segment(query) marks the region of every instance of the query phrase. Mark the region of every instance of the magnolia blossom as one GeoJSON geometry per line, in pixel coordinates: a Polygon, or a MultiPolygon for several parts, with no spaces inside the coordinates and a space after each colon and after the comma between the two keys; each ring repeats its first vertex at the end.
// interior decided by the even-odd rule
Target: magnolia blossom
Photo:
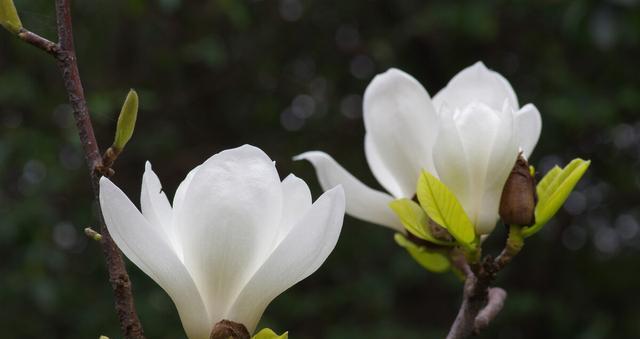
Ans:
{"type": "Polygon", "coordinates": [[[479,234],[489,233],[495,227],[502,189],[520,150],[528,158],[537,143],[541,129],[541,117],[533,103],[520,107],[516,95],[508,81],[501,75],[487,68],[481,61],[463,70],[451,79],[447,86],[431,98],[419,82],[403,71],[392,69],[375,77],[365,91],[363,114],[366,132],[364,144],[366,159],[376,179],[390,194],[367,187],[344,169],[326,153],[314,151],[299,155],[296,159],[305,159],[313,163],[324,190],[340,183],[345,188],[347,202],[347,213],[363,220],[387,226],[402,232],[403,228],[388,206],[393,199],[412,198],[416,192],[416,186],[420,171],[424,169],[440,179],[458,198],[479,234]]]}
{"type": "Polygon", "coordinates": [[[335,247],[342,226],[345,204],[342,187],[336,187],[326,192],[313,203],[308,186],[300,179],[292,175],[280,180],[273,161],[258,148],[246,145],[216,154],[190,172],[177,189],[172,206],[163,191],[159,180],[147,162],[142,181],[141,213],[119,188],[106,178],[100,179],[100,202],[107,227],[116,244],[129,259],[164,289],[175,303],[185,330],[190,339],[208,339],[214,325],[224,318],[244,325],[252,333],[268,304],[279,294],[316,271],[335,247]]]}

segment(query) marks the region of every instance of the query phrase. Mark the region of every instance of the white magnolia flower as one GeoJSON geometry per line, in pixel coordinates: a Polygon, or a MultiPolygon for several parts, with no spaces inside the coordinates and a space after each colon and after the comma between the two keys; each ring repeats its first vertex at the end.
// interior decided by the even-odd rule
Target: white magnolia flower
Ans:
{"type": "Polygon", "coordinates": [[[255,147],[246,145],[216,154],[190,172],[178,188],[171,206],[151,165],[147,162],[141,189],[141,213],[119,188],[106,178],[100,179],[100,202],[108,230],[118,246],[129,259],[164,289],[175,303],[189,339],[208,339],[213,326],[222,319],[244,324],[252,333],[267,305],[277,296],[318,269],[335,247],[342,225],[345,205],[342,187],[336,187],[328,191],[313,203],[307,185],[293,174],[280,181],[274,162],[262,151],[255,147]]]}
{"type": "Polygon", "coordinates": [[[431,98],[419,82],[403,71],[392,69],[375,77],[365,91],[363,115],[366,132],[364,146],[368,164],[377,180],[390,194],[378,191],[366,186],[346,171],[326,153],[314,151],[299,155],[296,159],[305,159],[313,163],[324,190],[340,183],[345,188],[347,202],[347,213],[363,220],[387,226],[402,232],[403,227],[388,206],[389,201],[400,198],[411,198],[415,195],[417,181],[421,168],[436,176],[449,187],[459,200],[480,234],[490,233],[498,219],[499,202],[503,186],[517,158],[518,150],[522,149],[524,156],[528,158],[537,143],[541,129],[541,119],[537,108],[530,103],[520,108],[516,95],[508,81],[499,74],[486,68],[481,61],[455,75],[445,88],[431,98]]]}

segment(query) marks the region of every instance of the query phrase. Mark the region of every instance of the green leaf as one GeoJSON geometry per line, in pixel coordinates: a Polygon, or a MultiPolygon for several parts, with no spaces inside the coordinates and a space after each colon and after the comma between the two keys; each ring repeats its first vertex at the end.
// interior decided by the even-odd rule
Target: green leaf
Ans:
{"type": "Polygon", "coordinates": [[[409,240],[403,235],[397,232],[394,237],[395,240],[398,245],[406,249],[413,259],[426,269],[433,272],[438,273],[446,272],[451,267],[449,259],[442,253],[435,251],[430,251],[425,247],[419,246],[409,240]]]}
{"type": "Polygon", "coordinates": [[[556,165],[549,171],[537,185],[536,189],[539,200],[547,197],[549,193],[551,184],[553,183],[555,179],[562,171],[560,167],[556,165]]]}
{"type": "Polygon", "coordinates": [[[399,218],[404,227],[412,234],[417,237],[440,245],[454,245],[454,243],[449,242],[438,239],[432,235],[429,223],[429,218],[420,205],[409,199],[404,198],[392,201],[389,205],[390,207],[399,218]]]}
{"type": "Polygon", "coordinates": [[[114,142],[112,147],[118,150],[122,150],[131,138],[135,127],[138,110],[138,103],[139,101],[138,96],[135,90],[131,89],[126,98],[121,110],[118,120],[114,142]]]}
{"type": "Polygon", "coordinates": [[[418,181],[417,192],[418,199],[428,216],[435,222],[448,230],[451,235],[459,242],[468,249],[473,249],[476,245],[476,239],[474,226],[466,214],[461,204],[452,192],[438,179],[426,171],[423,171],[418,181]]]}
{"type": "Polygon", "coordinates": [[[22,28],[22,24],[13,1],[14,0],[0,0],[0,24],[6,29],[14,34],[18,34],[20,29],[22,28]]]}
{"type": "Polygon", "coordinates": [[[277,335],[274,331],[268,328],[265,328],[252,337],[252,339],[288,339],[288,332],[285,332],[285,333],[281,335],[277,335]]]}
{"type": "Polygon", "coordinates": [[[564,203],[577,183],[582,177],[588,168],[591,162],[579,158],[572,161],[562,169],[556,166],[541,180],[537,187],[538,202],[535,212],[536,224],[523,230],[523,236],[528,237],[538,232],[555,214],[564,203]]]}

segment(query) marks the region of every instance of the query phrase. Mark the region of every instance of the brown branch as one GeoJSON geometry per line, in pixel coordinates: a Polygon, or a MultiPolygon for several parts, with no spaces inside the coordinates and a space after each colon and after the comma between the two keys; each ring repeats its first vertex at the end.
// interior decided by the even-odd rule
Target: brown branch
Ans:
{"type": "MultiPolygon", "coordinates": [[[[20,39],[42,50],[56,58],[58,67],[60,69],[71,106],[86,162],[89,168],[91,180],[95,201],[99,206],[99,184],[100,174],[96,169],[102,167],[102,160],[91,122],[78,67],[74,44],[70,6],[70,0],[56,0],[56,6],[57,30],[59,43],[54,43],[22,27],[17,34],[20,39]]],[[[136,313],[130,282],[122,256],[109,234],[104,222],[102,214],[98,207],[98,215],[101,237],[100,243],[105,257],[110,281],[115,299],[115,307],[124,337],[128,339],[144,339],[143,329],[136,313]]]]}
{"type": "Polygon", "coordinates": [[[458,313],[446,339],[457,339],[468,338],[473,334],[477,334],[489,325],[502,309],[507,295],[502,288],[489,288],[498,273],[519,253],[523,246],[523,239],[520,226],[509,226],[509,235],[504,249],[495,260],[490,256],[485,256],[481,263],[470,265],[461,253],[453,252],[451,256],[453,265],[465,275],[465,283],[463,291],[463,300],[458,313]]]}
{"type": "Polygon", "coordinates": [[[486,306],[481,310],[475,318],[473,334],[478,334],[489,325],[491,321],[495,318],[502,309],[506,298],[507,294],[505,290],[501,288],[490,288],[488,292],[488,298],[486,306]]]}
{"type": "MultiPolygon", "coordinates": [[[[57,27],[60,50],[57,56],[58,63],[73,111],[76,124],[87,164],[90,170],[91,180],[94,192],[96,203],[99,204],[99,182],[100,176],[95,169],[102,165],[102,160],[91,122],[78,67],[74,45],[70,4],[70,0],[56,0],[56,9],[57,27]]],[[[143,329],[136,312],[129,277],[126,270],[124,261],[120,252],[113,241],[104,222],[102,214],[98,211],[99,217],[102,249],[106,260],[109,278],[115,298],[115,307],[124,336],[128,339],[144,339],[143,329]]]]}
{"type": "Polygon", "coordinates": [[[32,32],[31,32],[24,28],[21,28],[18,33],[18,37],[22,40],[44,51],[49,54],[53,55],[55,58],[60,52],[60,46],[55,43],[32,32]]]}

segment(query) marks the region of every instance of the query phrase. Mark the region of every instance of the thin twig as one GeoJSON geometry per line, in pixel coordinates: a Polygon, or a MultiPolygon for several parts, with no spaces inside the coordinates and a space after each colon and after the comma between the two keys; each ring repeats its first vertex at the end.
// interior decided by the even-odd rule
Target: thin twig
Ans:
{"type": "MultiPolygon", "coordinates": [[[[38,48],[55,57],[63,78],[65,89],[66,89],[86,161],[90,171],[91,180],[95,201],[99,206],[99,184],[100,174],[96,169],[102,167],[102,159],[94,133],[78,68],[73,36],[70,0],[57,0],[55,5],[57,22],[58,43],[54,43],[24,28],[18,32],[18,38],[38,48]]],[[[101,244],[106,261],[110,281],[115,299],[115,307],[124,337],[128,339],[144,339],[143,330],[136,312],[130,282],[122,256],[109,234],[104,222],[102,214],[98,207],[98,219],[100,226],[101,244]]]]}
{"type": "Polygon", "coordinates": [[[44,51],[49,54],[53,55],[55,58],[60,52],[60,47],[59,45],[28,30],[24,28],[21,28],[17,36],[22,40],[44,51]]]}
{"type": "MultiPolygon", "coordinates": [[[[70,0],[56,0],[56,8],[57,28],[60,50],[58,57],[58,66],[62,73],[65,87],[74,113],[74,117],[83,148],[85,159],[90,170],[91,180],[97,205],[99,202],[99,174],[94,170],[102,164],[102,159],[92,126],[77,63],[74,45],[70,4],[70,0]]],[[[102,215],[99,211],[100,232],[102,236],[101,244],[106,261],[110,280],[115,298],[115,307],[124,336],[128,339],[144,339],[143,329],[136,312],[130,282],[122,256],[112,239],[104,222],[102,215]]]]}

